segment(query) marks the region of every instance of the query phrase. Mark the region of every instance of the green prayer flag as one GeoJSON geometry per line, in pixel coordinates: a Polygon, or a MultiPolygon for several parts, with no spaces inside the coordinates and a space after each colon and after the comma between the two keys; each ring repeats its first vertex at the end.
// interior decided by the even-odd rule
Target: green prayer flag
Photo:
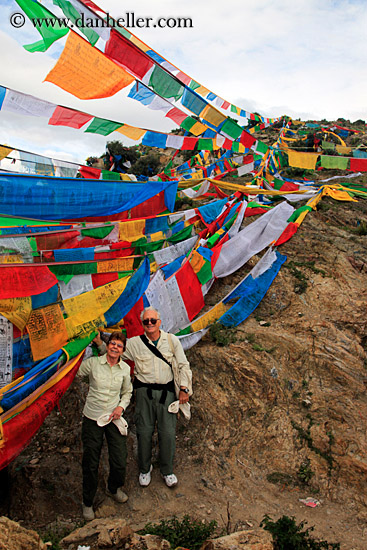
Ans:
{"type": "Polygon", "coordinates": [[[173,235],[166,240],[168,240],[170,244],[175,244],[191,237],[192,235],[192,226],[190,225],[173,235]]]}
{"type": "Polygon", "coordinates": [[[183,94],[184,90],[184,86],[171,75],[168,73],[158,65],[156,65],[150,77],[149,86],[159,95],[164,98],[173,98],[177,101],[183,94]]]}
{"type": "MultiPolygon", "coordinates": [[[[76,20],[80,20],[81,14],[68,0],[53,0],[54,5],[56,5],[62,10],[66,17],[68,17],[76,26],[76,20]]],[[[99,36],[92,28],[84,27],[78,27],[79,30],[85,35],[87,39],[93,47],[99,39],[99,36]]]]}
{"type": "Polygon", "coordinates": [[[111,232],[114,228],[114,224],[109,224],[109,225],[102,227],[94,228],[82,229],[81,231],[81,235],[87,237],[102,239],[106,238],[111,232]]]}
{"type": "Polygon", "coordinates": [[[323,140],[321,146],[323,150],[335,150],[335,143],[326,141],[323,140]]]}
{"type": "Polygon", "coordinates": [[[280,190],[282,186],[283,186],[285,182],[282,180],[275,178],[274,177],[273,185],[275,190],[280,190]]]}
{"type": "Polygon", "coordinates": [[[213,149],[213,140],[209,138],[200,138],[198,141],[197,145],[197,149],[199,150],[212,151],[213,149]]]}
{"type": "Polygon", "coordinates": [[[122,127],[124,124],[114,122],[109,120],[99,118],[95,116],[94,118],[88,127],[85,131],[87,133],[95,133],[100,134],[106,136],[108,135],[118,128],[122,127]]]}
{"type": "Polygon", "coordinates": [[[34,0],[15,0],[20,7],[24,12],[28,18],[32,20],[35,27],[42,37],[42,40],[26,46],[23,46],[26,50],[33,53],[37,51],[44,52],[57,40],[63,37],[69,32],[69,27],[61,26],[54,15],[50,11],[34,0]],[[46,19],[49,26],[46,25],[45,20],[46,19]],[[35,26],[37,22],[39,25],[35,26]]]}
{"type": "Polygon", "coordinates": [[[193,80],[192,79],[189,85],[189,87],[193,90],[194,90],[200,87],[200,84],[193,80]]]}
{"type": "Polygon", "coordinates": [[[261,153],[265,154],[268,150],[268,145],[260,141],[258,141],[256,147],[256,152],[261,154],[261,153]]]}
{"type": "Polygon", "coordinates": [[[121,181],[120,175],[119,173],[107,170],[102,170],[102,178],[103,180],[116,181],[121,181]]]}
{"type": "Polygon", "coordinates": [[[172,158],[168,163],[166,167],[164,168],[163,172],[168,176],[172,175],[171,174],[172,164],[173,166],[172,158]]]}
{"type": "Polygon", "coordinates": [[[189,326],[185,328],[180,330],[180,331],[176,333],[175,332],[176,336],[180,336],[190,334],[191,330],[191,327],[189,326]]]}
{"type": "Polygon", "coordinates": [[[221,128],[221,132],[223,132],[230,136],[231,138],[235,139],[239,138],[242,133],[243,129],[238,123],[228,118],[227,118],[221,128]]]}
{"type": "Polygon", "coordinates": [[[205,263],[203,266],[196,275],[201,285],[205,284],[210,280],[211,280],[213,276],[211,266],[211,262],[209,261],[205,261],[205,263]]]}
{"type": "Polygon", "coordinates": [[[345,157],[321,155],[321,166],[328,169],[335,169],[346,170],[348,166],[349,158],[345,157]]]}
{"type": "Polygon", "coordinates": [[[194,125],[197,121],[193,118],[189,116],[183,120],[180,125],[181,127],[182,128],[189,132],[190,130],[194,125]]]}
{"type": "Polygon", "coordinates": [[[64,352],[68,353],[69,360],[75,357],[89,345],[95,336],[97,336],[97,331],[95,331],[88,336],[83,338],[79,338],[69,341],[63,348],[64,352]]]}
{"type": "Polygon", "coordinates": [[[295,222],[301,213],[307,211],[311,211],[312,209],[310,206],[306,205],[304,205],[295,210],[288,220],[286,221],[289,223],[295,222]]]}

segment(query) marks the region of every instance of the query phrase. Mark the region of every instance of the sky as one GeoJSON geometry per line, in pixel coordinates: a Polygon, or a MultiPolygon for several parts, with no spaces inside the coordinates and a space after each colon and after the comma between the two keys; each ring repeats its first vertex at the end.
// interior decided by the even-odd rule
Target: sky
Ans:
{"type": "MultiPolygon", "coordinates": [[[[339,116],[350,120],[367,119],[366,97],[367,81],[367,43],[365,37],[367,14],[365,0],[220,0],[188,0],[184,2],[176,0],[93,0],[114,18],[125,17],[126,12],[134,12],[136,17],[191,17],[193,28],[170,29],[148,28],[130,30],[169,61],[216,94],[247,111],[257,112],[266,117],[276,117],[285,114],[303,120],[336,120],[339,116]]],[[[22,46],[39,40],[40,36],[28,20],[21,30],[11,26],[9,19],[12,14],[22,12],[15,0],[0,0],[2,15],[0,23],[0,46],[2,62],[0,85],[97,116],[157,131],[169,132],[176,126],[159,111],[153,111],[126,96],[129,89],[121,91],[109,98],[96,100],[80,100],[44,79],[55,64],[63,48],[66,39],[61,39],[43,53],[29,53],[22,46]]],[[[0,143],[31,152],[84,164],[87,157],[104,154],[107,141],[118,139],[126,145],[135,143],[116,132],[106,137],[64,127],[47,126],[47,118],[28,117],[0,111],[0,143]]],[[[41,2],[57,15],[62,14],[49,0],[41,2]]]]}

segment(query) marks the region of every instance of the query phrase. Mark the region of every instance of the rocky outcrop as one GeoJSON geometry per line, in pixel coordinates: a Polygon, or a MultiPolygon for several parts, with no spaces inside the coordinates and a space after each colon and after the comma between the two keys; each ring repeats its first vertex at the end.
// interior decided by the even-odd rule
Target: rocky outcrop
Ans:
{"type": "Polygon", "coordinates": [[[142,536],[135,533],[124,519],[118,518],[95,519],[84,526],[74,531],[60,541],[60,545],[67,550],[75,550],[80,546],[87,546],[92,550],[123,548],[126,550],[170,550],[171,546],[169,542],[155,535],[146,535],[142,536]]]}
{"type": "Polygon", "coordinates": [[[241,531],[233,533],[232,534],[215,539],[211,539],[207,541],[202,545],[201,550],[273,550],[272,536],[268,532],[261,530],[250,530],[248,531],[241,531]]]}
{"type": "Polygon", "coordinates": [[[46,550],[50,547],[42,541],[39,535],[35,531],[24,528],[20,524],[5,517],[0,517],[0,550],[46,550]]]}

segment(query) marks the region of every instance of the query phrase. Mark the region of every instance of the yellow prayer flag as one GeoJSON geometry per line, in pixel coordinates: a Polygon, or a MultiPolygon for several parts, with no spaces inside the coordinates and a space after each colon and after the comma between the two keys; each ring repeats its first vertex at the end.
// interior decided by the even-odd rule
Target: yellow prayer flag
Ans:
{"type": "Polygon", "coordinates": [[[131,176],[129,174],[121,173],[120,174],[120,179],[123,181],[132,181],[131,176]]]}
{"type": "Polygon", "coordinates": [[[65,321],[67,331],[69,340],[74,339],[81,339],[85,338],[89,336],[100,328],[106,326],[106,321],[104,315],[102,315],[86,323],[78,324],[76,321],[75,323],[73,318],[67,319],[65,321]]]}
{"type": "Polygon", "coordinates": [[[200,135],[206,131],[207,127],[201,123],[200,122],[196,122],[190,129],[189,132],[195,136],[196,136],[200,135]]]}
{"type": "Polygon", "coordinates": [[[199,87],[195,89],[195,93],[197,93],[204,97],[209,93],[209,91],[206,87],[202,86],[199,86],[199,87]]]}
{"type": "Polygon", "coordinates": [[[345,191],[331,188],[331,187],[326,186],[324,190],[325,192],[324,194],[329,196],[335,199],[336,200],[345,201],[349,201],[358,202],[357,200],[353,198],[345,191]]]}
{"type": "Polygon", "coordinates": [[[134,81],[134,77],[106,57],[102,52],[91,46],[88,42],[72,31],[70,31],[64,49],[54,67],[46,76],[45,81],[51,82],[80,99],[92,99],[110,97],[134,81]]]}
{"type": "Polygon", "coordinates": [[[5,146],[0,146],[0,161],[7,157],[9,153],[13,151],[13,149],[5,146]]]}
{"type": "Polygon", "coordinates": [[[3,263],[23,263],[23,259],[21,255],[11,254],[9,255],[1,255],[0,258],[0,262],[3,263]]]}
{"type": "Polygon", "coordinates": [[[127,124],[124,124],[124,125],[116,130],[117,131],[127,137],[133,140],[138,140],[145,134],[146,130],[136,127],[131,126],[127,124]]]}
{"type": "Polygon", "coordinates": [[[155,261],[150,264],[150,273],[152,274],[156,272],[159,268],[158,264],[155,261]]]}
{"type": "Polygon", "coordinates": [[[337,144],[336,147],[336,151],[341,155],[350,155],[352,150],[352,148],[350,147],[337,144]]]}
{"type": "Polygon", "coordinates": [[[27,323],[32,310],[32,301],[30,296],[26,297],[20,297],[0,300],[0,314],[5,317],[22,331],[23,331],[27,323]]]}
{"type": "Polygon", "coordinates": [[[222,113],[210,105],[207,105],[203,111],[200,116],[202,118],[210,123],[215,126],[219,126],[226,118],[222,113]]]}
{"type": "Polygon", "coordinates": [[[155,242],[161,240],[163,240],[165,237],[165,233],[164,235],[163,231],[161,231],[154,233],[150,234],[150,240],[151,242],[155,242]]]}
{"type": "Polygon", "coordinates": [[[197,320],[192,323],[191,328],[193,332],[200,330],[206,327],[219,319],[228,309],[222,301],[212,308],[206,313],[197,320]]]}
{"type": "Polygon", "coordinates": [[[68,318],[65,321],[68,336],[70,338],[73,333],[73,328],[91,321],[95,320],[106,312],[120,296],[129,281],[130,277],[123,278],[72,298],[69,298],[63,301],[63,305],[68,318]]]}
{"type": "Polygon", "coordinates": [[[141,50],[144,52],[146,52],[151,49],[150,48],[149,46],[145,44],[139,39],[136,36],[132,35],[129,40],[134,44],[141,50]]]}
{"type": "Polygon", "coordinates": [[[316,166],[316,162],[319,155],[319,153],[312,153],[300,152],[292,150],[288,150],[288,162],[291,167],[298,167],[300,168],[314,170],[316,166]]]}
{"type": "Polygon", "coordinates": [[[144,234],[145,230],[145,219],[138,220],[131,220],[123,221],[119,223],[119,241],[125,241],[132,242],[141,238],[145,236],[144,234]]]}
{"type": "Polygon", "coordinates": [[[134,258],[132,257],[126,257],[124,258],[118,258],[110,260],[101,261],[97,263],[97,273],[118,272],[129,271],[133,270],[134,258]]]}
{"type": "Polygon", "coordinates": [[[34,362],[40,360],[54,353],[67,343],[68,337],[62,312],[59,304],[54,304],[41,308],[32,311],[27,324],[27,328],[34,362]]]}

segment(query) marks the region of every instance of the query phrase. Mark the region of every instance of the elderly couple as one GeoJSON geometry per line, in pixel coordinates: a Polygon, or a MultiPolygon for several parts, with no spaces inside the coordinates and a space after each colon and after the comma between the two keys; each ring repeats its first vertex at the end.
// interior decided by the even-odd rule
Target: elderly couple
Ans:
{"type": "Polygon", "coordinates": [[[120,489],[124,484],[126,469],[127,448],[126,443],[126,423],[122,417],[130,401],[133,389],[130,376],[130,368],[121,358],[128,359],[135,363],[134,387],[136,391],[136,401],[135,416],[138,447],[139,482],[142,487],[148,486],[151,480],[152,436],[157,423],[160,454],[160,471],[167,486],[172,487],[176,485],[178,480],[173,471],[173,463],[175,448],[176,414],[170,410],[178,411],[179,407],[189,407],[188,402],[192,391],[190,367],[180,342],[177,337],[160,329],[161,323],[159,312],[149,306],[140,314],[145,334],[131,338],[126,342],[125,336],[120,332],[112,332],[106,347],[99,334],[94,340],[103,356],[86,359],[80,367],[78,375],[89,377],[89,390],[83,413],[82,435],[83,449],[82,469],[83,473],[83,518],[88,521],[94,519],[93,502],[98,483],[98,468],[104,435],[108,446],[110,471],[108,481],[107,494],[120,503],[127,502],[128,496],[120,489]]]}

